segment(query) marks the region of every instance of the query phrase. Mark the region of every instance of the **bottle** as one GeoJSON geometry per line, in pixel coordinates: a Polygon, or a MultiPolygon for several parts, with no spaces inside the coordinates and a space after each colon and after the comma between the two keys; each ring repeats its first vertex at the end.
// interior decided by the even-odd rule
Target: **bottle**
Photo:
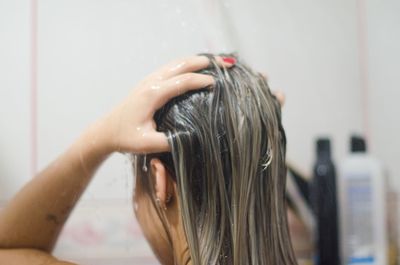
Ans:
{"type": "Polygon", "coordinates": [[[315,247],[316,253],[315,260],[315,264],[324,265],[339,265],[340,263],[339,255],[338,228],[337,203],[336,180],[335,166],[334,165],[331,156],[331,151],[330,140],[326,138],[319,138],[316,143],[317,159],[314,168],[314,175],[311,181],[310,194],[311,197],[310,202],[312,206],[315,218],[315,226],[316,230],[314,234],[315,238],[315,247]]]}
{"type": "Polygon", "coordinates": [[[339,199],[341,222],[341,242],[342,264],[363,265],[363,264],[374,265],[387,265],[387,246],[385,192],[385,180],[382,167],[379,162],[368,154],[365,141],[362,137],[356,136],[351,137],[351,153],[343,163],[340,169],[339,184],[339,199]]]}

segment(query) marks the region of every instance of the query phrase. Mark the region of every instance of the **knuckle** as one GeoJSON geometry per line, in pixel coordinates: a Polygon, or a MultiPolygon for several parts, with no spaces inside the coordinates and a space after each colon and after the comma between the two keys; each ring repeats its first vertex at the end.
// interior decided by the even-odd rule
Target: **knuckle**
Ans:
{"type": "Polygon", "coordinates": [[[194,85],[196,82],[198,78],[198,75],[194,73],[187,73],[183,75],[182,76],[182,85],[186,87],[190,87],[194,85]]]}
{"type": "Polygon", "coordinates": [[[193,81],[197,76],[197,74],[193,73],[187,73],[183,74],[183,79],[188,82],[193,81]]]}
{"type": "Polygon", "coordinates": [[[176,68],[183,72],[189,71],[191,71],[189,70],[193,68],[193,61],[191,59],[188,58],[182,59],[176,64],[176,68]]]}
{"type": "Polygon", "coordinates": [[[146,84],[146,91],[148,95],[153,96],[161,89],[161,84],[157,82],[150,82],[146,84]]]}

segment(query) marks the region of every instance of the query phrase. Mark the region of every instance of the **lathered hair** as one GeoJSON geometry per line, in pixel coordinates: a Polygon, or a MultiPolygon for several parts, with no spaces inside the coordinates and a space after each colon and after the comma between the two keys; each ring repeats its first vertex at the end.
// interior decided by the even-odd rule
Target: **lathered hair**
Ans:
{"type": "MultiPolygon", "coordinates": [[[[246,66],[238,57],[236,65],[229,69],[221,68],[217,65],[212,55],[207,55],[211,61],[210,66],[199,73],[213,75],[217,81],[212,89],[205,88],[201,90],[189,92],[170,101],[155,114],[157,129],[167,135],[172,151],[168,153],[135,156],[135,172],[145,190],[155,199],[149,171],[143,170],[143,165],[149,167],[150,157],[159,157],[164,163],[177,184],[179,204],[192,264],[197,265],[213,264],[252,265],[287,265],[297,264],[292,249],[287,221],[285,198],[286,168],[285,163],[286,137],[281,121],[281,113],[279,103],[272,94],[264,77],[246,66]]],[[[159,209],[159,217],[165,224],[165,218],[159,209]]],[[[222,54],[222,56],[237,56],[230,54],[222,54]]]]}

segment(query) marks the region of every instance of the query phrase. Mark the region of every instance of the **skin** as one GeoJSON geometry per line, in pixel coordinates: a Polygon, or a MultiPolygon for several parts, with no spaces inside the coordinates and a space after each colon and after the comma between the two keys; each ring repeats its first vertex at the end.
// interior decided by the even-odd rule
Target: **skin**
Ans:
{"type": "MultiPolygon", "coordinates": [[[[145,153],[165,152],[170,150],[165,134],[155,131],[154,112],[172,98],[189,91],[212,86],[215,82],[212,76],[194,73],[208,66],[210,60],[204,56],[193,56],[171,62],[148,76],[133,89],[127,98],[106,115],[87,128],[82,134],[67,150],[29,182],[14,196],[0,213],[0,260],[6,264],[30,265],[41,264],[74,264],[57,260],[51,254],[60,232],[75,205],[100,166],[114,152],[145,153]]],[[[159,205],[166,217],[168,230],[171,237],[172,246],[169,245],[165,231],[148,194],[140,190],[140,185],[136,185],[137,189],[134,198],[135,212],[144,234],[162,264],[174,264],[174,258],[178,264],[187,264],[189,255],[180,213],[175,183],[160,160],[153,158],[150,162],[150,168],[155,185],[154,189],[155,195],[159,200],[159,205]]],[[[234,64],[224,62],[222,57],[216,57],[219,67],[230,67],[234,64]]],[[[278,99],[283,100],[283,94],[278,94],[278,99]]]]}

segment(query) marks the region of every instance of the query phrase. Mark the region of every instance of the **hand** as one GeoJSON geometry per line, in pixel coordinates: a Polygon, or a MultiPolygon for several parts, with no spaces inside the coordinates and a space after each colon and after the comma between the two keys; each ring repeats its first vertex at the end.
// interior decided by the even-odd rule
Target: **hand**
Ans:
{"type": "MultiPolygon", "coordinates": [[[[161,68],[147,77],[137,85],[126,99],[104,118],[101,128],[98,132],[104,134],[104,140],[109,148],[113,151],[139,153],[147,153],[171,151],[165,134],[161,132],[156,132],[156,125],[153,117],[155,112],[171,99],[186,92],[207,87],[211,88],[215,81],[212,76],[193,72],[203,69],[209,66],[209,59],[205,56],[193,56],[172,62],[161,68]]],[[[217,64],[221,67],[231,67],[235,62],[235,58],[225,58],[217,56],[215,57],[217,64]]]]}
{"type": "Polygon", "coordinates": [[[272,93],[274,94],[281,106],[282,107],[284,106],[286,99],[286,97],[283,91],[279,90],[274,91],[272,93]]]}

